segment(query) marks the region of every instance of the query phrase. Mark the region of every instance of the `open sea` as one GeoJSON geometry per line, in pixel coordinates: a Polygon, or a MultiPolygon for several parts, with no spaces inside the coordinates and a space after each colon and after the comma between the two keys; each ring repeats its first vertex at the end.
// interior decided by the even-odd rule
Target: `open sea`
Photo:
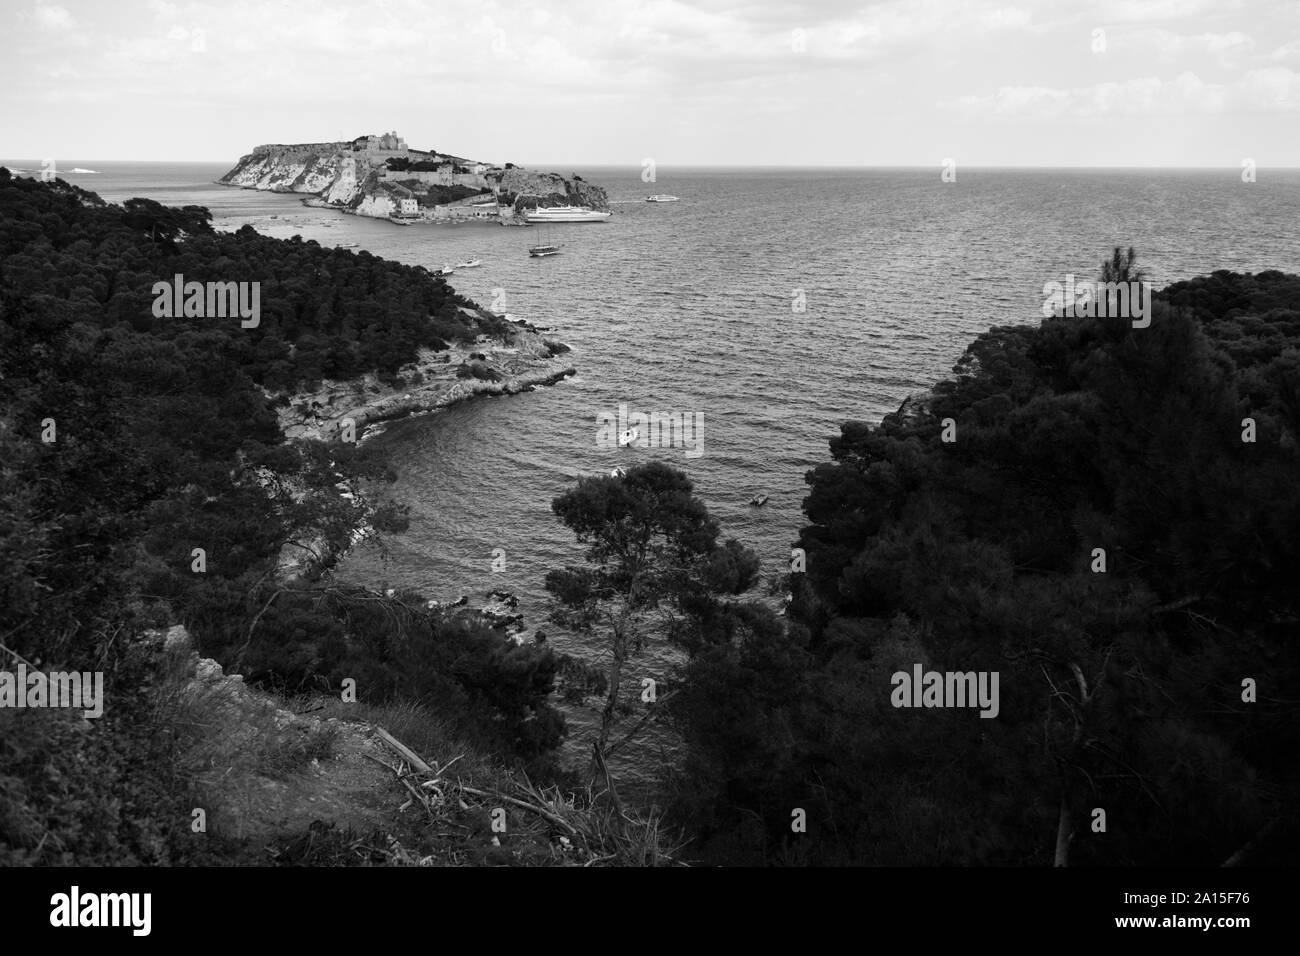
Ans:
{"type": "MultiPolygon", "coordinates": [[[[1113,246],[1132,244],[1155,287],[1219,269],[1300,271],[1300,170],[1259,170],[1256,183],[1242,183],[1239,170],[958,169],[955,183],[942,183],[939,169],[659,168],[656,183],[641,182],[641,168],[556,168],[606,188],[615,214],[609,222],[522,229],[486,224],[400,226],[302,206],[300,198],[213,185],[231,164],[61,161],[59,175],[114,202],[141,195],[171,205],[207,205],[222,230],[249,224],[269,236],[311,238],[326,246],[352,243],[383,257],[433,268],[481,257],[481,268],[456,271],[450,284],[483,305],[553,330],[552,337],[570,345],[577,376],[529,394],[472,401],[427,417],[395,423],[373,441],[386,449],[399,476],[394,493],[411,506],[411,528],[380,548],[364,543],[340,565],[340,577],[374,587],[410,587],[443,600],[504,588],[517,594],[529,626],[545,628],[554,647],[599,662],[599,650],[547,623],[546,571],[581,561],[582,549],[550,512],[551,500],[581,476],[656,457],[685,470],[725,533],[759,552],[768,574],[781,573],[802,520],[805,472],[830,458],[826,442],[846,419],[877,421],[913,392],[948,376],[967,343],[991,325],[1040,322],[1044,282],[1094,277],[1113,246]],[[597,415],[631,412],[703,413],[703,454],[687,458],[687,449],[597,448],[597,415]],[[563,254],[532,260],[525,248],[548,233],[563,254]],[[490,572],[496,548],[506,551],[506,571],[490,572]],[[677,195],[678,203],[644,203],[652,192],[677,195]],[[771,497],[762,509],[747,504],[759,491],[771,497]]],[[[672,741],[654,734],[614,769],[633,787],[648,786],[672,741]]],[[[571,733],[564,755],[585,761],[595,723],[594,707],[566,709],[571,733]]],[[[662,674],[672,656],[654,647],[632,667],[630,687],[662,674]]],[[[16,160],[10,168],[39,169],[39,162],[16,160]]]]}

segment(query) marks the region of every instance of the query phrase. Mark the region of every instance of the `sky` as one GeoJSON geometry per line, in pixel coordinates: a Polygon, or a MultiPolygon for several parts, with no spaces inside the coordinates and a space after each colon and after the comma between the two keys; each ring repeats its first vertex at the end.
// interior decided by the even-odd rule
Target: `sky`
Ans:
{"type": "Polygon", "coordinates": [[[528,0],[524,2],[409,0],[168,2],[164,0],[0,0],[0,157],[233,162],[258,144],[329,141],[394,130],[411,145],[495,163],[530,165],[679,165],[982,166],[1225,166],[1300,167],[1300,0],[912,0],[872,3],[831,0],[528,0]]]}

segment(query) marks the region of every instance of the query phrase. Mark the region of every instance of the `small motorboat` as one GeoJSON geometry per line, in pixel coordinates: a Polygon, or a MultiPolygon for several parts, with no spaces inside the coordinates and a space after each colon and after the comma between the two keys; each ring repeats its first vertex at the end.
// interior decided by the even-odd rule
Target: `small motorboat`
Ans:
{"type": "Polygon", "coordinates": [[[749,503],[751,506],[760,507],[766,504],[769,499],[769,495],[765,494],[758,494],[753,497],[749,503]]]}
{"type": "Polygon", "coordinates": [[[456,268],[473,268],[481,266],[482,260],[477,258],[460,262],[456,266],[456,268]]]}
{"type": "Polygon", "coordinates": [[[637,428],[632,428],[618,435],[618,443],[620,447],[626,446],[637,440],[639,436],[639,432],[637,428]]]}
{"type": "Polygon", "coordinates": [[[665,194],[659,194],[646,197],[645,201],[648,202],[662,203],[667,202],[675,202],[679,201],[679,197],[665,194]]]}

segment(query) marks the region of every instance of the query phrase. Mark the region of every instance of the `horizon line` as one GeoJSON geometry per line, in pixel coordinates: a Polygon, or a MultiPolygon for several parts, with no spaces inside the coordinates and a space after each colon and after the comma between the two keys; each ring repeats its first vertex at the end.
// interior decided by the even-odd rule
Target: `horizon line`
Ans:
{"type": "MultiPolygon", "coordinates": [[[[849,164],[839,163],[770,163],[682,162],[656,164],[657,169],[873,169],[922,170],[944,169],[945,163],[908,164],[900,163],[849,164]]],[[[955,168],[994,170],[1020,169],[1031,170],[1238,170],[1242,168],[1240,162],[1232,165],[1176,164],[1032,164],[958,163],[955,168]]],[[[184,159],[94,158],[74,157],[67,162],[132,163],[171,164],[238,165],[239,159],[184,159]]],[[[641,163],[619,163],[564,160],[560,161],[537,161],[513,164],[526,169],[569,166],[579,168],[642,169],[641,163]]],[[[1264,165],[1256,162],[1255,169],[1300,170],[1300,165],[1264,165]]],[[[15,158],[14,161],[41,163],[42,158],[15,158]]],[[[0,165],[7,165],[7,160],[0,159],[0,165]]]]}

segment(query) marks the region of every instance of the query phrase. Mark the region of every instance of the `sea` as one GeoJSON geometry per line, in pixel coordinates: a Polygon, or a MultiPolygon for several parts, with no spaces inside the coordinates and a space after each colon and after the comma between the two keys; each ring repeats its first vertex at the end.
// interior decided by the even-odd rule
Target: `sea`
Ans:
{"type": "MultiPolygon", "coordinates": [[[[601,664],[600,642],[551,625],[544,578],[548,570],[583,563],[583,548],[552,514],[551,502],[581,477],[656,458],[685,471],[722,530],[759,553],[768,579],[785,571],[800,526],[808,471],[830,458],[827,442],[847,419],[877,422],[908,395],[949,376],[971,339],[991,326],[1041,322],[1045,283],[1095,277],[1114,245],[1133,246],[1155,287],[1218,270],[1300,272],[1300,170],[1260,170],[1246,183],[1240,169],[958,169],[951,183],[935,168],[663,168],[647,183],[641,167],[540,166],[605,187],[615,215],[607,222],[516,229],[487,224],[401,226],[302,205],[301,198],[214,185],[234,163],[60,162],[60,176],[115,203],[137,195],[172,205],[206,205],[220,230],[250,224],[264,235],[310,239],[436,269],[479,257],[481,267],[456,270],[449,281],[458,291],[488,307],[548,329],[569,347],[577,376],[527,394],[476,400],[392,425],[372,440],[386,450],[399,478],[392,491],[412,509],[409,531],[357,547],[337,570],[343,580],[378,588],[408,587],[444,601],[503,588],[517,596],[528,626],[543,628],[555,649],[601,664]],[[600,447],[599,421],[625,412],[680,414],[702,423],[701,440],[683,448],[600,447]],[[536,260],[525,251],[540,239],[563,244],[561,255],[536,260]],[[676,203],[646,203],[647,194],[679,196],[676,203]]],[[[654,729],[611,766],[628,788],[648,793],[678,753],[670,733],[654,729]]],[[[575,767],[586,761],[597,724],[598,702],[564,707],[571,732],[561,756],[575,767]]],[[[677,657],[654,641],[631,668],[629,687],[665,677],[677,657]]],[[[0,162],[39,171],[39,161],[0,162]]]]}

